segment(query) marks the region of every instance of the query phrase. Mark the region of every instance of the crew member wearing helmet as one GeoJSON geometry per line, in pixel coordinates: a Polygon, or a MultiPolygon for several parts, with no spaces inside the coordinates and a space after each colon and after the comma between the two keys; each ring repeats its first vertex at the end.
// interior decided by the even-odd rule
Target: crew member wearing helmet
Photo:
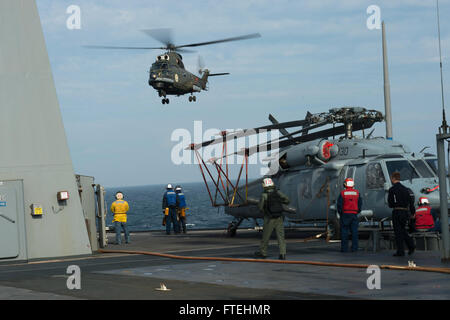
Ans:
{"type": "Polygon", "coordinates": [[[428,231],[434,229],[435,225],[433,217],[431,211],[432,210],[430,206],[428,198],[424,197],[420,197],[418,203],[419,207],[416,209],[414,217],[415,221],[415,229],[418,231],[423,231],[421,232],[428,231]]]}
{"type": "Polygon", "coordinates": [[[263,192],[258,207],[264,214],[264,218],[263,233],[259,251],[255,252],[255,256],[258,258],[266,258],[269,239],[274,229],[275,229],[278,241],[279,249],[280,253],[279,260],[286,260],[286,246],[284,234],[284,220],[282,204],[289,204],[289,198],[280,191],[276,189],[275,185],[271,178],[267,178],[263,180],[263,192]]]}
{"type": "Polygon", "coordinates": [[[110,209],[114,216],[113,221],[116,234],[116,244],[121,244],[121,229],[123,229],[125,238],[125,242],[128,244],[130,242],[128,229],[127,228],[127,213],[129,209],[128,201],[123,200],[124,197],[122,192],[118,191],[115,196],[116,200],[112,204],[110,209]]]}
{"type": "Polygon", "coordinates": [[[401,176],[399,172],[393,172],[390,178],[393,185],[389,190],[388,195],[388,206],[393,209],[392,214],[392,219],[396,243],[397,251],[394,256],[405,256],[404,247],[404,243],[405,241],[409,250],[408,254],[410,255],[415,251],[415,247],[413,239],[409,235],[406,229],[406,225],[411,215],[414,215],[415,211],[414,200],[407,188],[400,183],[401,179],[401,176]]]}
{"type": "Polygon", "coordinates": [[[352,246],[351,251],[355,253],[358,249],[358,230],[359,222],[357,214],[361,212],[362,203],[362,199],[360,195],[358,190],[354,189],[354,180],[351,178],[347,178],[344,183],[345,189],[340,192],[337,202],[337,210],[340,216],[341,228],[341,252],[348,252],[348,240],[350,229],[352,234],[352,246]]]}
{"type": "Polygon", "coordinates": [[[177,197],[177,204],[178,202],[177,211],[177,216],[179,220],[179,228],[181,224],[181,226],[183,233],[186,233],[186,209],[187,211],[185,196],[182,190],[181,186],[176,186],[175,190],[177,197]]]}
{"type": "Polygon", "coordinates": [[[168,184],[166,188],[166,191],[163,196],[162,205],[163,213],[165,214],[166,234],[170,235],[171,229],[171,224],[173,224],[173,229],[175,234],[179,233],[178,221],[177,220],[176,209],[178,205],[177,202],[177,197],[172,185],[168,184]]]}

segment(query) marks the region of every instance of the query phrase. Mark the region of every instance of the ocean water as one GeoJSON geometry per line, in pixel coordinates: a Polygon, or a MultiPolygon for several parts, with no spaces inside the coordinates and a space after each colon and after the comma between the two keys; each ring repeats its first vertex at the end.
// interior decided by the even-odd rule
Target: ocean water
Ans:
{"type": "MultiPolygon", "coordinates": [[[[162,224],[162,220],[164,216],[162,210],[162,200],[166,185],[150,185],[148,186],[106,188],[106,199],[108,211],[106,222],[107,226],[112,226],[113,215],[109,209],[112,203],[115,199],[115,195],[117,191],[123,192],[125,200],[129,203],[130,209],[128,213],[128,218],[127,225],[131,231],[160,230],[166,230],[162,224]]],[[[225,230],[230,222],[233,220],[232,216],[225,214],[223,207],[215,208],[212,205],[206,187],[204,183],[188,183],[182,185],[188,208],[187,215],[187,229],[205,229],[216,228],[225,230]]],[[[252,220],[244,220],[240,227],[254,227],[254,221],[252,220]]]]}

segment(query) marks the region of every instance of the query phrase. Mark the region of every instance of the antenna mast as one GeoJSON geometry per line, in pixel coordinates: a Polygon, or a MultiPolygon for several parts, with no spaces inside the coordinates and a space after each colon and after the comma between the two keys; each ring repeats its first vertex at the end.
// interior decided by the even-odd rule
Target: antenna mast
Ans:
{"type": "Polygon", "coordinates": [[[440,217],[442,228],[442,242],[443,244],[441,252],[441,261],[446,262],[450,262],[450,236],[448,226],[448,203],[447,180],[445,153],[445,141],[450,138],[448,131],[448,127],[446,122],[444,100],[443,83],[442,62],[440,36],[439,13],[439,7],[438,0],[436,0],[437,8],[438,35],[439,45],[440,63],[441,85],[442,109],[443,114],[442,125],[439,129],[439,134],[436,135],[437,148],[438,172],[439,181],[440,217]]]}
{"type": "Polygon", "coordinates": [[[390,87],[388,71],[387,50],[385,31],[385,25],[383,20],[382,22],[382,42],[383,64],[384,91],[385,112],[386,132],[386,139],[391,140],[393,135],[392,124],[391,104],[390,93],[390,87]]]}
{"type": "Polygon", "coordinates": [[[443,78],[443,70],[442,72],[443,67],[442,60],[441,47],[440,28],[439,11],[439,7],[438,0],[436,0],[437,8],[437,16],[438,36],[439,47],[440,67],[441,87],[441,91],[442,109],[442,113],[443,117],[441,129],[443,130],[443,133],[447,133],[448,128],[446,120],[445,109],[444,99],[443,78]]]}

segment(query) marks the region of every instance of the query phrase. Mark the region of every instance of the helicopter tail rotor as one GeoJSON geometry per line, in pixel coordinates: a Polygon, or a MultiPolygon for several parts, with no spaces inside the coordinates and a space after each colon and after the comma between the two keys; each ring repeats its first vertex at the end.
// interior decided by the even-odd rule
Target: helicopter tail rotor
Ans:
{"type": "Polygon", "coordinates": [[[205,66],[204,59],[199,54],[197,62],[198,72],[201,76],[204,71],[205,66]]]}

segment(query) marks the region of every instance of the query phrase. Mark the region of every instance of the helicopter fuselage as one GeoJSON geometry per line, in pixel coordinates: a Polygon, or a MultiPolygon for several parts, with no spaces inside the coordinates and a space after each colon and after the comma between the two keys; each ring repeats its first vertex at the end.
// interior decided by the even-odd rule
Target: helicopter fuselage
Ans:
{"type": "Polygon", "coordinates": [[[149,85],[158,91],[160,97],[166,97],[166,95],[173,95],[180,96],[186,94],[192,94],[206,89],[206,83],[208,75],[206,74],[201,78],[191,73],[184,68],[181,55],[174,52],[168,52],[163,55],[158,56],[156,62],[151,65],[149,72],[149,85]]]}
{"type": "MultiPolygon", "coordinates": [[[[392,211],[387,202],[388,191],[392,184],[389,177],[395,171],[400,172],[402,179],[401,183],[413,191],[416,201],[423,196],[427,196],[432,207],[439,210],[439,198],[437,170],[437,161],[435,156],[417,156],[410,152],[408,148],[400,143],[382,138],[367,139],[355,137],[351,139],[344,139],[328,140],[331,144],[336,145],[338,150],[337,154],[326,163],[312,157],[304,152],[308,148],[303,145],[292,146],[280,152],[280,156],[278,160],[279,168],[272,178],[279,189],[291,199],[289,206],[292,210],[285,212],[285,216],[293,222],[304,222],[323,221],[334,218],[338,216],[335,205],[340,192],[344,188],[343,183],[346,178],[353,178],[363,200],[362,211],[371,213],[366,217],[377,222],[391,217],[392,211]]],[[[240,218],[263,218],[262,214],[254,204],[245,206],[231,207],[226,207],[225,213],[240,218]]],[[[248,198],[254,203],[259,200],[262,192],[262,178],[248,185],[248,198]]],[[[318,144],[326,139],[313,140],[310,145],[318,144]]]]}

